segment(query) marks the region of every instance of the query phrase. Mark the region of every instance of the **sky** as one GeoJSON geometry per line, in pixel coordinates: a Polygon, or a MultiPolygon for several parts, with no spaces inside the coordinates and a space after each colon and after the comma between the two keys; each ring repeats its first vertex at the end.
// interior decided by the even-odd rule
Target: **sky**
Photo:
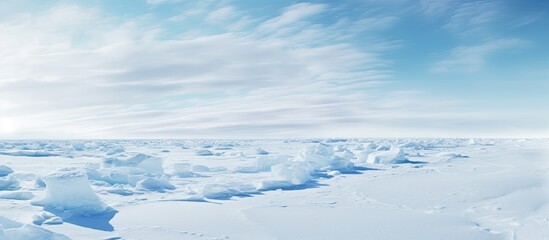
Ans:
{"type": "Polygon", "coordinates": [[[519,0],[364,0],[316,1],[260,0],[86,0],[76,1],[26,0],[2,0],[0,7],[0,139],[177,138],[278,138],[335,137],[549,137],[549,1],[519,0]]]}

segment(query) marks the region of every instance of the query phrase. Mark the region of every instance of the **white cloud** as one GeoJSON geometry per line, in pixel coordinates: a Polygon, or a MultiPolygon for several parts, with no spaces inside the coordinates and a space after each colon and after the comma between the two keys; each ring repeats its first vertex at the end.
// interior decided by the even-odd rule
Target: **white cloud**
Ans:
{"type": "Polygon", "coordinates": [[[428,16],[438,16],[446,14],[448,11],[455,8],[455,4],[460,2],[457,0],[420,0],[418,3],[420,9],[422,13],[428,16]]]}
{"type": "Polygon", "coordinates": [[[185,0],[145,0],[147,4],[154,5],[166,4],[182,2],[185,0]]]}
{"type": "Polygon", "coordinates": [[[274,18],[270,19],[259,26],[259,29],[265,31],[273,31],[292,24],[323,12],[327,10],[327,5],[323,4],[302,3],[298,3],[285,8],[281,15],[274,18]]]}
{"type": "Polygon", "coordinates": [[[513,38],[508,39],[501,39],[489,41],[479,45],[461,46],[454,48],[448,58],[437,63],[431,68],[432,71],[437,72],[474,72],[480,70],[485,64],[490,56],[504,50],[514,49],[523,46],[528,43],[524,40],[513,38]]]}
{"type": "Polygon", "coordinates": [[[474,36],[474,35],[485,34],[485,25],[493,22],[499,18],[501,13],[500,7],[497,2],[485,1],[476,1],[474,2],[468,2],[460,4],[454,11],[445,27],[450,30],[461,35],[474,36]]]}
{"type": "MultiPolygon", "coordinates": [[[[102,12],[79,7],[60,5],[38,14],[24,15],[25,21],[18,19],[0,23],[0,30],[11,37],[1,39],[3,68],[0,72],[0,98],[2,119],[16,119],[19,131],[9,133],[22,137],[80,137],[173,136],[182,132],[192,136],[264,131],[272,133],[295,131],[297,127],[304,129],[317,129],[317,124],[302,128],[311,119],[321,122],[330,122],[329,110],[338,111],[344,104],[329,103],[331,99],[343,102],[343,92],[369,88],[368,83],[383,78],[385,73],[372,70],[386,61],[375,54],[364,52],[347,44],[320,44],[316,46],[304,45],[291,38],[255,37],[255,29],[241,33],[202,34],[197,36],[168,39],[157,37],[163,31],[156,26],[151,27],[140,19],[119,20],[102,12]],[[321,100],[312,101],[319,92],[325,95],[321,100]],[[58,19],[72,19],[70,25],[58,19]]],[[[296,21],[322,8],[314,5],[294,5],[281,15],[277,24],[281,27],[290,18],[296,21]]],[[[225,16],[217,13],[216,18],[225,16]]]]}
{"type": "MultiPolygon", "coordinates": [[[[399,44],[387,41],[372,41],[367,50],[358,48],[349,42],[361,31],[387,29],[397,20],[392,17],[349,19],[324,24],[308,23],[305,19],[330,10],[326,5],[303,3],[286,7],[278,17],[266,20],[246,16],[236,8],[219,12],[213,19],[227,19],[228,13],[240,12],[241,16],[222,21],[230,27],[245,19],[245,27],[240,26],[237,31],[222,31],[215,33],[204,33],[192,28],[169,37],[165,33],[171,30],[160,24],[148,22],[147,18],[121,18],[102,11],[75,6],[58,6],[38,13],[26,14],[0,23],[0,30],[6,37],[0,39],[0,62],[0,116],[2,120],[2,138],[37,138],[220,137],[372,136],[404,136],[407,132],[394,132],[410,126],[408,134],[420,133],[435,121],[444,127],[468,116],[456,114],[446,114],[440,102],[421,100],[417,93],[400,91],[385,81],[390,74],[390,61],[383,57],[383,52],[399,44]],[[267,30],[276,32],[291,27],[285,35],[257,33],[267,30]],[[59,19],[71,20],[67,24],[59,19]]],[[[456,59],[476,51],[484,52],[481,57],[512,44],[504,43],[467,50],[456,50],[456,59]]],[[[457,60],[448,60],[455,65],[457,60]]]]}
{"type": "Polygon", "coordinates": [[[211,12],[207,15],[206,20],[212,22],[219,22],[224,21],[236,16],[238,12],[234,7],[230,6],[226,6],[219,8],[211,12]]]}

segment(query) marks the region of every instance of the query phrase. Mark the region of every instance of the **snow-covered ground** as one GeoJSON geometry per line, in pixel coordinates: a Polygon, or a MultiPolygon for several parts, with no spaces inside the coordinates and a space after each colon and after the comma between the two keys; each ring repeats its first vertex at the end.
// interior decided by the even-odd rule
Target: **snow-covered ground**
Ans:
{"type": "Polygon", "coordinates": [[[34,141],[0,141],[0,239],[287,239],[523,239],[528,240],[549,239],[549,141],[525,139],[326,139],[321,140],[206,140],[34,141]]]}

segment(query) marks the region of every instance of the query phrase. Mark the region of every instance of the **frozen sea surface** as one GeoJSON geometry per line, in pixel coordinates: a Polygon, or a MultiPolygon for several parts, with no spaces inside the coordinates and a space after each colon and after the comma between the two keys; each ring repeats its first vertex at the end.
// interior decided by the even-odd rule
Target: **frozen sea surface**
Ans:
{"type": "Polygon", "coordinates": [[[0,239],[255,239],[460,239],[522,239],[526,240],[549,239],[549,141],[540,139],[331,139],[289,140],[136,140],[104,141],[0,141],[0,239]]]}

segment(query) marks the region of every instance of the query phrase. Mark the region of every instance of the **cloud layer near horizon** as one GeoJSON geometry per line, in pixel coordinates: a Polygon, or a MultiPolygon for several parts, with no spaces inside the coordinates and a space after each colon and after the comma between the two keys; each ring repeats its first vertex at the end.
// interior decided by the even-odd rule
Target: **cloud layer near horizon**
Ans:
{"type": "MultiPolygon", "coordinates": [[[[466,101],[459,99],[434,99],[421,91],[401,87],[392,77],[393,61],[387,54],[402,47],[402,40],[385,38],[383,33],[398,23],[399,17],[375,12],[348,16],[336,4],[318,3],[300,3],[287,5],[272,11],[272,16],[257,16],[246,10],[222,1],[204,1],[186,4],[180,13],[161,17],[149,14],[128,16],[105,11],[99,7],[60,4],[48,5],[33,12],[19,11],[0,22],[0,29],[5,38],[0,39],[1,64],[0,75],[0,138],[174,138],[208,137],[237,138],[241,137],[422,136],[459,135],[461,130],[453,128],[456,124],[469,129],[468,135],[484,126],[483,134],[493,134],[502,126],[508,126],[512,120],[494,120],[494,114],[479,109],[461,110],[466,101]]],[[[434,64],[431,70],[446,71],[458,68],[473,72],[484,63],[485,56],[501,49],[523,44],[521,39],[503,39],[470,47],[456,47],[446,59],[434,64]]],[[[181,4],[177,1],[148,1],[152,10],[163,4],[181,4]]],[[[456,23],[447,25],[453,31],[458,28],[456,23]]]]}

